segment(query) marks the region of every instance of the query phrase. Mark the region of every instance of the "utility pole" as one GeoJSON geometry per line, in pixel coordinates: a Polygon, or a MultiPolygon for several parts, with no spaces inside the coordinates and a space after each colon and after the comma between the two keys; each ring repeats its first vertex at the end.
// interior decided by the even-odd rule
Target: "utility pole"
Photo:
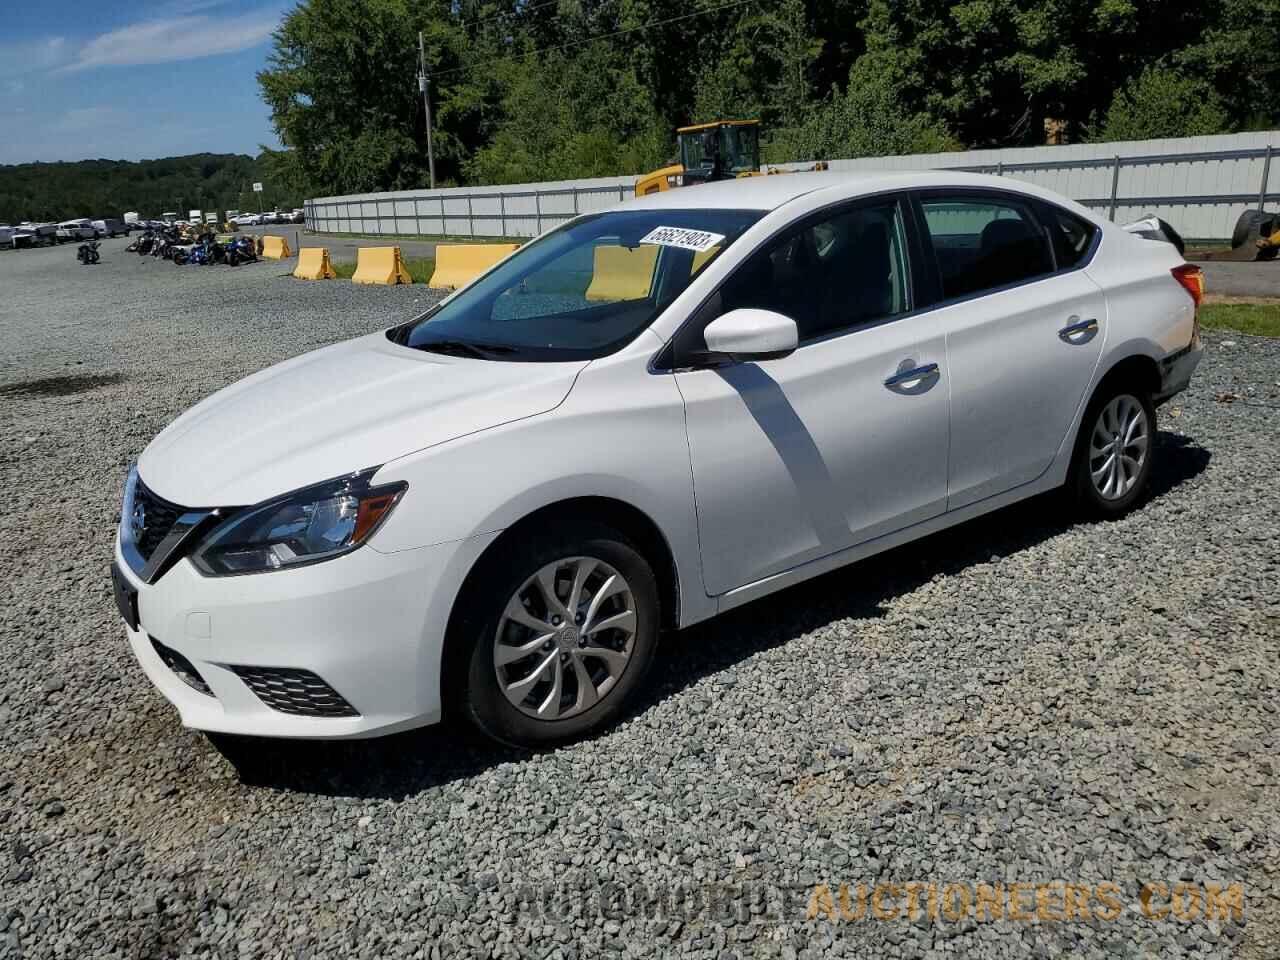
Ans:
{"type": "Polygon", "coordinates": [[[417,77],[419,89],[422,94],[425,112],[426,132],[429,167],[430,188],[435,189],[435,171],[432,138],[432,118],[429,91],[429,79],[426,72],[425,47],[423,33],[419,30],[419,71],[417,77]]]}

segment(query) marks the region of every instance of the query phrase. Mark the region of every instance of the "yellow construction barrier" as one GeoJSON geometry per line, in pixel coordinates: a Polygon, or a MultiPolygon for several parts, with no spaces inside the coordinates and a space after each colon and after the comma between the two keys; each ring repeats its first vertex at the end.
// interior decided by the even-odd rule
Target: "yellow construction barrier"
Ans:
{"type": "Polygon", "coordinates": [[[434,272],[429,282],[430,287],[440,289],[457,288],[463,286],[518,248],[520,244],[441,244],[436,247],[434,272]]]}
{"type": "Polygon", "coordinates": [[[298,255],[298,263],[292,275],[296,278],[309,280],[332,279],[336,278],[336,272],[332,266],[327,248],[316,248],[300,248],[298,255]]]}
{"type": "Polygon", "coordinates": [[[389,285],[400,284],[412,284],[412,277],[402,259],[399,247],[360,247],[357,256],[357,268],[352,278],[352,283],[389,285]]]}
{"type": "Polygon", "coordinates": [[[584,296],[590,301],[617,301],[643,299],[649,294],[659,247],[650,243],[633,248],[618,246],[597,246],[594,251],[594,257],[592,278],[584,296]]]}
{"type": "Polygon", "coordinates": [[[719,252],[719,246],[717,245],[707,250],[696,253],[691,264],[691,276],[696,276],[709,259],[719,252]]]}
{"type": "Polygon", "coordinates": [[[293,255],[288,245],[286,238],[272,235],[265,235],[262,239],[262,256],[269,259],[285,259],[293,255]]]}

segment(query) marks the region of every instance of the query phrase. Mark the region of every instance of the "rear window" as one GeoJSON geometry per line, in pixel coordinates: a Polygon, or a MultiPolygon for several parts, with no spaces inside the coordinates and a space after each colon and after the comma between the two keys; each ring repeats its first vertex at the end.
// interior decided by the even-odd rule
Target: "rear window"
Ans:
{"type": "Polygon", "coordinates": [[[923,200],[921,204],[941,277],[944,299],[952,299],[1029,280],[1053,272],[1053,262],[1048,240],[1032,214],[1029,205],[1012,198],[936,196],[923,200]]]}
{"type": "Polygon", "coordinates": [[[1042,212],[1053,246],[1058,269],[1069,269],[1081,264],[1090,248],[1097,230],[1096,226],[1062,209],[1046,204],[1042,212]]]}

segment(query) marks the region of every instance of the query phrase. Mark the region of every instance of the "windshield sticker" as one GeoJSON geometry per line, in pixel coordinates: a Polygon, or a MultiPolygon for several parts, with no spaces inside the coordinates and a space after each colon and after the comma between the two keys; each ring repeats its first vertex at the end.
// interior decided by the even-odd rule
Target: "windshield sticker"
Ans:
{"type": "Polygon", "coordinates": [[[700,253],[708,251],[722,243],[725,239],[724,235],[705,231],[667,226],[658,226],[638,242],[642,244],[651,244],[675,247],[700,253]]]}

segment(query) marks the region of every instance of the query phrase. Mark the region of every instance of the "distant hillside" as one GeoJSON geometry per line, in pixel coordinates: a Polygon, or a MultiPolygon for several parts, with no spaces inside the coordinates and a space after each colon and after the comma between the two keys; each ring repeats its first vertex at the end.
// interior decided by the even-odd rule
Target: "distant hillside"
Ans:
{"type": "Polygon", "coordinates": [[[299,205],[302,199],[273,191],[269,182],[260,198],[251,193],[252,182],[265,179],[260,161],[242,154],[200,154],[135,162],[106,160],[0,165],[0,223],[54,221],[76,217],[120,216],[126,211],[137,211],[144,217],[157,217],[166,210],[184,213],[191,208],[218,210],[231,208],[256,210],[267,204],[280,207],[299,205]]]}

